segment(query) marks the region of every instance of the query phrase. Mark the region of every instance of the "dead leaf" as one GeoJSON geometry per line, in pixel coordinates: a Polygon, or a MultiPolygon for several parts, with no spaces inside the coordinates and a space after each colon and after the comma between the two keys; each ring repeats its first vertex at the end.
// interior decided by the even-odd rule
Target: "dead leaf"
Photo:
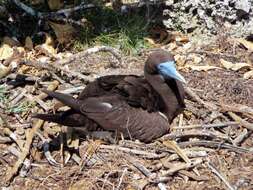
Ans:
{"type": "Polygon", "coordinates": [[[18,53],[23,54],[25,54],[25,49],[22,47],[17,47],[16,49],[18,53]]]}
{"type": "Polygon", "coordinates": [[[0,64],[0,79],[3,78],[8,75],[11,71],[11,67],[7,67],[2,64],[0,64]]]}
{"type": "Polygon", "coordinates": [[[174,57],[176,61],[178,67],[179,66],[181,67],[185,65],[186,60],[186,56],[180,54],[176,54],[174,57]]]}
{"type": "Polygon", "coordinates": [[[157,45],[155,41],[154,40],[154,39],[146,37],[143,39],[150,44],[154,46],[158,46],[158,43],[157,45]]]}
{"type": "Polygon", "coordinates": [[[180,35],[182,36],[176,36],[175,41],[178,42],[186,43],[189,42],[189,38],[186,36],[180,35]]]}
{"type": "Polygon", "coordinates": [[[167,46],[166,44],[166,49],[169,49],[167,50],[172,51],[178,48],[177,44],[175,43],[177,42],[173,42],[169,43],[167,46]]]}
{"type": "Polygon", "coordinates": [[[25,43],[25,48],[29,49],[27,50],[32,50],[33,48],[33,44],[32,39],[28,36],[27,38],[26,36],[25,43]]]}
{"type": "Polygon", "coordinates": [[[198,56],[194,54],[190,54],[187,58],[187,62],[189,60],[192,64],[197,65],[202,61],[202,57],[198,56]]]}
{"type": "Polygon", "coordinates": [[[49,22],[50,25],[53,29],[57,38],[58,42],[62,44],[66,43],[70,41],[71,41],[72,38],[73,40],[74,35],[76,32],[74,28],[75,27],[73,27],[69,24],[58,24],[53,22],[49,22]]]}
{"type": "Polygon", "coordinates": [[[253,51],[253,42],[248,41],[242,38],[236,38],[235,40],[241,44],[246,48],[251,51],[253,51]]]}
{"type": "Polygon", "coordinates": [[[246,63],[234,63],[227,61],[223,59],[220,59],[220,61],[224,68],[229,69],[235,71],[237,71],[243,68],[250,68],[251,66],[250,64],[246,63]]]}
{"type": "Polygon", "coordinates": [[[8,45],[7,44],[3,44],[0,48],[0,61],[3,60],[5,60],[11,57],[12,57],[12,56],[14,52],[12,48],[8,45]]]}
{"type": "Polygon", "coordinates": [[[46,37],[45,44],[52,46],[54,46],[54,40],[51,35],[50,35],[46,33],[45,35],[46,37]]]}
{"type": "Polygon", "coordinates": [[[61,9],[64,5],[64,1],[62,0],[48,0],[48,5],[51,10],[57,10],[61,9]]]}
{"type": "Polygon", "coordinates": [[[249,71],[245,73],[244,73],[243,77],[244,79],[248,79],[253,78],[253,70],[252,70],[250,71],[249,71]]]}
{"type": "Polygon", "coordinates": [[[220,69],[222,68],[214,66],[206,65],[199,65],[201,66],[193,65],[187,65],[184,67],[192,69],[194,71],[206,71],[216,69],[220,69]]]}

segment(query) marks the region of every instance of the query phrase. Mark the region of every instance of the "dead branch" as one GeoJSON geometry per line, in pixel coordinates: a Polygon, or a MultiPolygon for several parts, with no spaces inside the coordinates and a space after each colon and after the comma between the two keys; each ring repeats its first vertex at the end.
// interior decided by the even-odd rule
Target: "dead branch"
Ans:
{"type": "Polygon", "coordinates": [[[209,141],[203,140],[198,140],[200,141],[196,141],[182,142],[178,143],[181,148],[184,148],[190,146],[203,146],[209,148],[214,148],[218,149],[222,148],[239,153],[253,153],[253,151],[249,149],[244,148],[235,146],[233,145],[222,142],[209,141]]]}
{"type": "Polygon", "coordinates": [[[4,144],[12,142],[12,139],[8,137],[4,137],[0,136],[0,144],[4,144]]]}
{"type": "Polygon", "coordinates": [[[115,145],[100,145],[101,150],[102,149],[116,151],[121,151],[126,153],[138,155],[149,159],[157,159],[161,158],[165,156],[165,154],[158,154],[145,151],[141,150],[133,149],[122,147],[115,145]]]}
{"type": "Polygon", "coordinates": [[[55,12],[45,13],[41,13],[43,18],[50,18],[50,19],[55,17],[59,17],[61,15],[65,15],[63,16],[68,17],[74,12],[76,12],[82,10],[93,8],[95,8],[95,5],[93,4],[85,4],[84,2],[79,5],[71,8],[62,9],[55,12]]]}
{"type": "MultiPolygon", "coordinates": [[[[22,165],[20,172],[20,176],[23,177],[27,176],[27,174],[31,168],[31,161],[28,159],[26,157],[23,163],[23,167],[22,165]]],[[[21,154],[20,151],[19,151],[13,146],[11,146],[7,148],[9,152],[16,156],[17,158],[20,157],[21,154]]]]}
{"type": "Polygon", "coordinates": [[[62,60],[58,60],[53,63],[49,64],[53,66],[54,66],[58,69],[59,68],[55,66],[70,64],[68,63],[70,63],[76,60],[76,59],[80,59],[80,60],[94,53],[103,52],[108,52],[112,54],[118,61],[119,64],[114,66],[117,67],[121,64],[123,64],[121,56],[118,50],[114,48],[107,46],[95,46],[95,47],[87,49],[76,54],[72,55],[72,56],[62,60]]]}
{"type": "Polygon", "coordinates": [[[212,103],[203,101],[199,96],[188,87],[186,86],[184,86],[185,90],[186,93],[194,100],[205,107],[206,108],[211,111],[214,111],[218,109],[216,105],[212,103]]]}
{"type": "Polygon", "coordinates": [[[14,4],[19,8],[26,12],[28,14],[34,17],[38,17],[41,18],[42,16],[43,15],[39,12],[34,10],[30,7],[26,5],[18,0],[9,0],[9,2],[14,4]]]}
{"type": "MultiPolygon", "coordinates": [[[[199,151],[187,150],[183,150],[186,155],[190,158],[194,158],[203,157],[209,156],[208,155],[206,151],[199,151]]],[[[177,154],[174,154],[170,155],[167,159],[166,157],[165,162],[169,162],[174,161],[180,158],[177,154]]]]}
{"type": "Polygon", "coordinates": [[[202,163],[204,161],[201,159],[197,159],[188,163],[180,163],[176,165],[174,165],[174,167],[164,172],[161,177],[158,177],[157,181],[162,182],[167,182],[170,178],[167,177],[171,175],[172,175],[177,172],[181,170],[189,169],[194,167],[202,163]]]}
{"type": "Polygon", "coordinates": [[[214,165],[209,162],[206,163],[206,164],[213,173],[220,178],[223,183],[227,186],[229,190],[234,190],[236,189],[232,187],[232,186],[220,171],[218,171],[218,170],[214,165]]]}
{"type": "Polygon", "coordinates": [[[30,147],[32,143],[33,139],[34,136],[37,130],[43,125],[44,121],[40,120],[38,120],[34,125],[34,127],[27,132],[26,135],[26,141],[24,146],[21,150],[21,155],[20,155],[18,160],[15,164],[13,168],[9,168],[5,179],[5,183],[8,185],[16,174],[18,173],[18,171],[25,159],[28,155],[30,151],[30,147]]]}
{"type": "Polygon", "coordinates": [[[228,112],[236,112],[244,114],[252,119],[253,119],[253,108],[249,107],[245,105],[238,104],[230,105],[226,105],[222,103],[221,106],[222,110],[228,112]]]}
{"type": "Polygon", "coordinates": [[[67,17],[74,12],[87,9],[93,8],[96,6],[93,4],[88,4],[82,3],[76,7],[59,10],[55,12],[44,13],[42,12],[36,11],[30,7],[26,5],[18,0],[9,0],[9,2],[15,4],[16,6],[24,11],[28,14],[36,18],[43,19],[49,19],[51,18],[63,16],[67,17]]]}
{"type": "Polygon", "coordinates": [[[200,176],[193,174],[193,173],[186,170],[181,170],[177,173],[179,173],[179,175],[183,175],[193,179],[193,180],[198,181],[208,181],[209,179],[209,177],[200,175],[200,176]]]}
{"type": "MultiPolygon", "coordinates": [[[[155,179],[156,175],[155,173],[151,173],[146,167],[139,162],[131,160],[132,159],[127,160],[132,163],[130,164],[132,164],[144,175],[148,178],[149,178],[151,182],[155,179]]],[[[160,182],[158,182],[158,188],[161,189],[166,189],[164,185],[165,184],[163,184],[160,182]]]]}
{"type": "Polygon", "coordinates": [[[239,125],[239,122],[225,122],[223,123],[206,124],[200,124],[196,125],[180,126],[175,126],[171,128],[173,129],[189,129],[202,128],[206,129],[210,128],[214,128],[225,127],[230,126],[239,125]]]}
{"type": "MultiPolygon", "coordinates": [[[[163,141],[163,144],[167,147],[173,149],[185,162],[189,164],[191,163],[191,161],[185,153],[178,145],[175,141],[163,141]]],[[[198,175],[200,175],[196,167],[195,169],[194,167],[193,171],[198,175]]]]}
{"type": "Polygon", "coordinates": [[[233,118],[236,122],[238,122],[243,126],[249,130],[253,131],[253,124],[248,122],[244,120],[236,114],[232,112],[228,112],[229,116],[233,118]]]}
{"type": "Polygon", "coordinates": [[[122,173],[121,178],[120,176],[118,187],[117,185],[116,190],[119,190],[121,185],[123,181],[123,179],[127,172],[127,168],[125,168],[122,173]]]}
{"type": "Polygon", "coordinates": [[[230,140],[230,137],[227,136],[217,132],[208,130],[201,130],[203,131],[195,130],[190,130],[186,131],[182,131],[172,132],[169,134],[165,135],[162,137],[161,138],[162,141],[167,140],[175,140],[179,138],[194,138],[192,137],[199,138],[203,138],[216,139],[220,139],[228,141],[230,140]]]}
{"type": "Polygon", "coordinates": [[[239,145],[247,138],[251,135],[253,131],[248,131],[245,127],[242,132],[233,140],[233,144],[238,145],[239,145]]]}

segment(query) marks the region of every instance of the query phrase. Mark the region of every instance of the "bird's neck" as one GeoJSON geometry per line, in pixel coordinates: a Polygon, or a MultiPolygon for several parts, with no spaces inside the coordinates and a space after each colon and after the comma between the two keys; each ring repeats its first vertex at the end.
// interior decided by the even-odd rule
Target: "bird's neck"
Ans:
{"type": "Polygon", "coordinates": [[[160,75],[151,75],[147,73],[144,73],[146,79],[157,93],[159,94],[162,100],[164,105],[163,110],[159,110],[162,112],[167,116],[169,122],[171,122],[177,114],[181,112],[184,107],[184,97],[182,84],[176,81],[165,81],[165,79],[160,75]],[[167,84],[170,83],[170,85],[167,84]]]}

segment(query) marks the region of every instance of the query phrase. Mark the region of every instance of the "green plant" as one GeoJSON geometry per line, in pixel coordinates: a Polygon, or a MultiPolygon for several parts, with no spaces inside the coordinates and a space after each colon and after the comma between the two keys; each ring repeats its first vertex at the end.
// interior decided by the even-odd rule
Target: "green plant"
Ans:
{"type": "Polygon", "coordinates": [[[111,9],[107,8],[100,8],[98,10],[84,14],[84,17],[94,26],[88,27],[83,29],[80,34],[80,38],[75,45],[75,49],[79,50],[88,45],[107,45],[119,48],[123,53],[128,54],[135,54],[139,52],[142,48],[150,46],[144,39],[148,34],[146,21],[143,16],[135,14],[123,15],[111,9]]]}
{"type": "Polygon", "coordinates": [[[29,110],[35,106],[35,103],[27,101],[24,101],[18,104],[8,108],[7,111],[9,113],[21,113],[29,111],[29,110]]]}

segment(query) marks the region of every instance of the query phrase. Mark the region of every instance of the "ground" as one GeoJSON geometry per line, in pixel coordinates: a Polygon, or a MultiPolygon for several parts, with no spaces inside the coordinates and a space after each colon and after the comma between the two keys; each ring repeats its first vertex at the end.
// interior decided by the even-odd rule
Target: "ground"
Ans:
{"type": "MultiPolygon", "coordinates": [[[[190,39],[182,42],[179,40],[157,46],[172,52],[176,57],[178,70],[183,74],[187,82],[186,87],[189,91],[186,97],[186,108],[183,114],[179,115],[170,126],[171,132],[167,137],[148,144],[121,139],[114,143],[90,138],[68,129],[61,130],[56,124],[48,123],[41,124],[36,120],[31,120],[31,114],[40,111],[46,112],[58,109],[68,109],[54,100],[43,97],[40,90],[53,85],[58,75],[58,81],[66,81],[62,84],[57,83],[58,90],[64,90],[84,85],[88,83],[75,76],[70,76],[63,71],[56,70],[40,69],[20,64],[14,73],[18,73],[36,77],[31,83],[27,82],[22,86],[10,87],[10,81],[2,80],[1,97],[1,107],[2,127],[0,143],[0,179],[0,186],[4,187],[8,181],[10,189],[144,189],[195,189],[237,189],[248,190],[253,189],[253,133],[253,79],[244,74],[252,70],[251,49],[243,43],[236,43],[228,37],[220,41],[221,37],[217,37],[208,45],[195,47],[190,39]],[[51,165],[44,155],[49,152],[57,163],[51,165]],[[189,165],[182,159],[184,156],[197,165],[189,165]],[[20,104],[15,107],[16,103],[29,101],[28,107],[20,104]],[[37,134],[30,129],[31,124],[35,128],[40,128],[37,134]],[[25,159],[31,162],[26,169],[23,164],[25,159]],[[13,131],[19,140],[14,140],[10,135],[13,131]],[[29,145],[21,150],[17,144],[23,144],[29,145]],[[162,177],[167,171],[166,179],[162,181],[162,177]],[[15,172],[15,165],[22,167],[15,172]],[[173,149],[170,139],[176,143],[173,149]],[[45,149],[45,144],[49,145],[49,151],[45,149]],[[222,60],[228,61],[227,66],[222,60]],[[33,138],[33,143],[27,142],[33,138]],[[219,124],[214,127],[210,124],[219,124]],[[12,131],[8,133],[7,127],[12,131]],[[175,147],[181,147],[177,151],[175,147]],[[16,98],[23,93],[22,97],[16,98]],[[40,97],[39,101],[35,97],[40,97]],[[232,66],[228,66],[229,62],[232,66]]],[[[144,62],[148,55],[154,49],[145,49],[137,55],[126,56],[122,54],[122,64],[117,65],[117,59],[109,52],[98,52],[78,59],[68,64],[69,70],[79,72],[93,79],[99,76],[111,74],[133,74],[142,75],[144,62]]],[[[72,94],[78,94],[79,90],[75,88],[72,94]]],[[[56,59],[51,57],[50,61],[56,59]]]]}

